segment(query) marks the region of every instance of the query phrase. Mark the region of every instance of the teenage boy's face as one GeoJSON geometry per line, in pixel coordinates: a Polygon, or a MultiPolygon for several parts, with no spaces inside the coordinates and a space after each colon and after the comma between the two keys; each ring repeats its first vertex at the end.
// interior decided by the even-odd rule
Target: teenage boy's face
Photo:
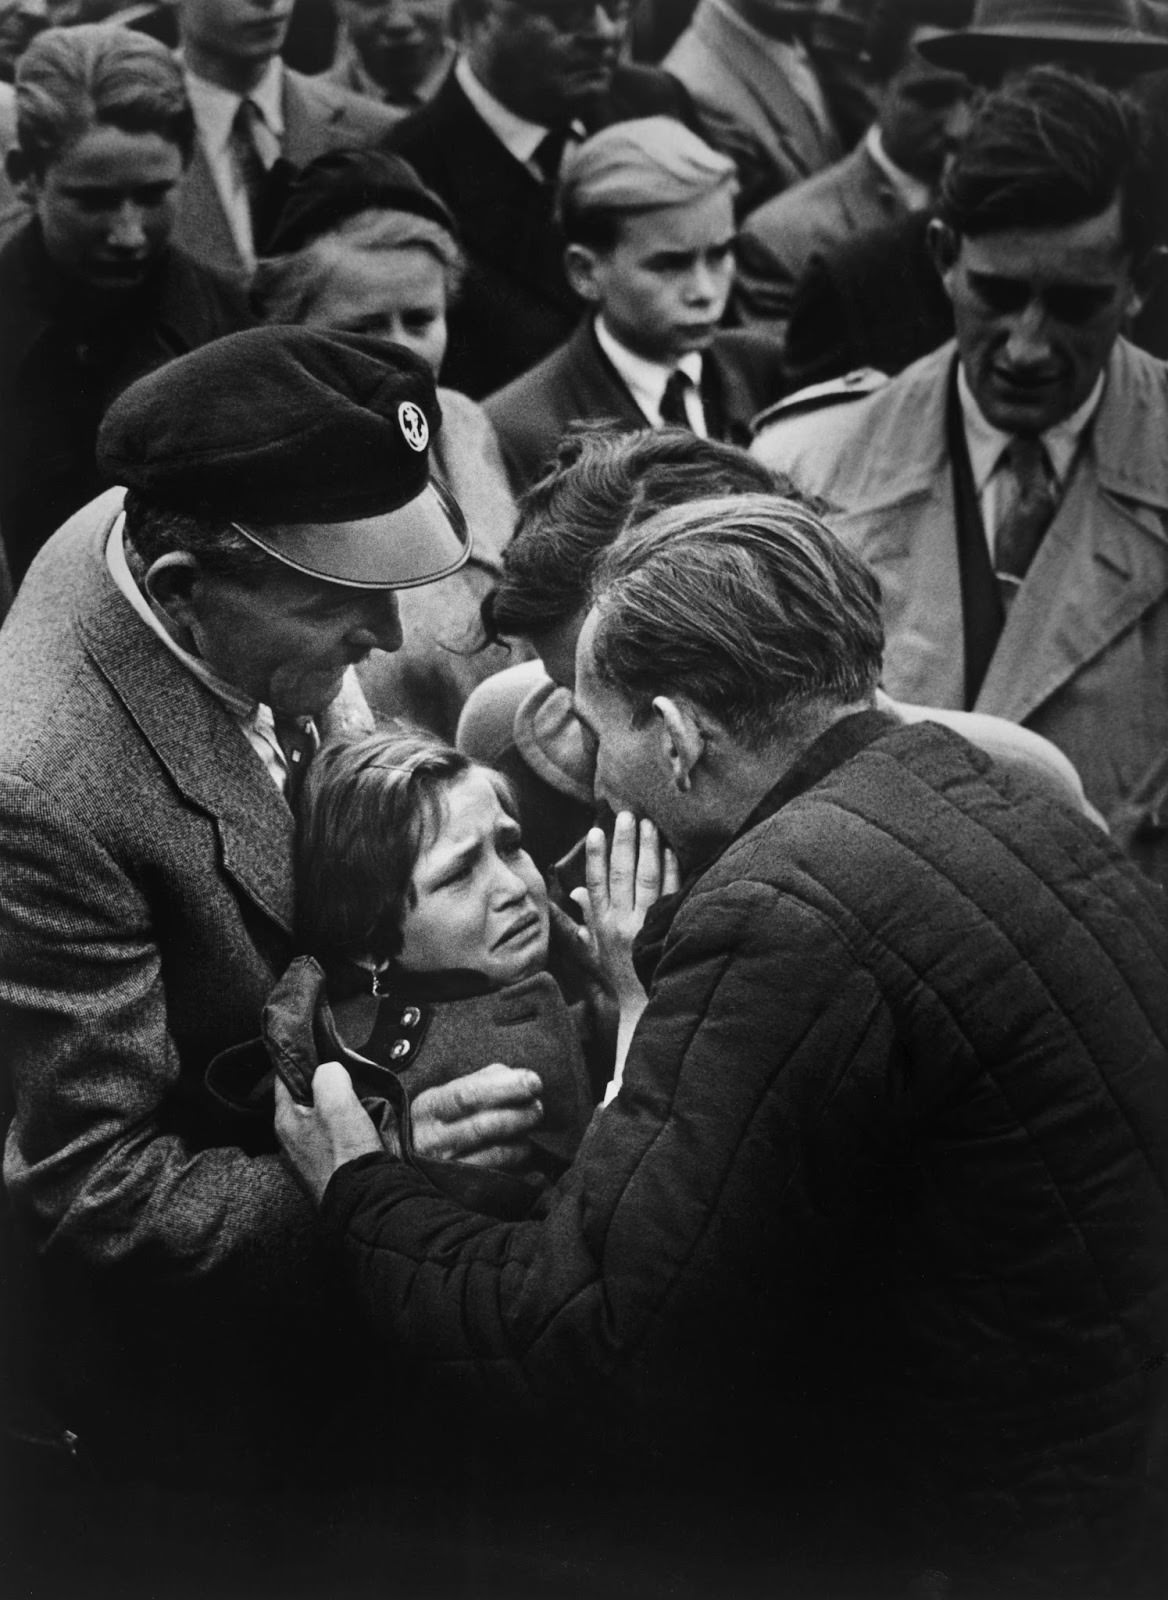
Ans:
{"type": "Polygon", "coordinates": [[[440,827],[424,843],[415,867],[403,923],[403,942],[397,965],[406,972],[466,969],[480,972],[497,988],[543,971],[548,957],[549,917],[546,886],[532,859],[523,848],[519,825],[504,809],[489,775],[477,767],[455,780],[447,789],[440,827]]]}
{"type": "Polygon", "coordinates": [[[28,191],[38,217],[49,257],[63,273],[89,289],[113,292],[138,287],[168,241],[174,225],[177,194],[184,169],[179,147],[156,133],[129,133],[111,126],[93,126],[62,153],[40,176],[28,180],[28,191]]]}
{"type": "Polygon", "coordinates": [[[629,214],[621,219],[616,244],[606,252],[587,251],[593,296],[611,333],[630,350],[650,361],[672,365],[687,352],[706,348],[714,338],[723,315],[733,280],[735,229],[731,186],[725,185],[700,200],[629,214]]]}

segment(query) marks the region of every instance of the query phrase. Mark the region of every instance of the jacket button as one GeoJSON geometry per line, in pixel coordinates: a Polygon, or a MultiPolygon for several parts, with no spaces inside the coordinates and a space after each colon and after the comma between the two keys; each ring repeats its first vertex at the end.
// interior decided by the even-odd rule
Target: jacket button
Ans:
{"type": "Polygon", "coordinates": [[[411,1029],[417,1026],[420,1020],[421,1014],[419,1008],[412,1006],[407,1006],[403,1012],[400,1019],[400,1025],[407,1029],[411,1029]]]}
{"type": "Polygon", "coordinates": [[[394,1042],[389,1053],[392,1060],[401,1060],[410,1053],[411,1047],[410,1041],[403,1039],[399,1039],[394,1042]]]}

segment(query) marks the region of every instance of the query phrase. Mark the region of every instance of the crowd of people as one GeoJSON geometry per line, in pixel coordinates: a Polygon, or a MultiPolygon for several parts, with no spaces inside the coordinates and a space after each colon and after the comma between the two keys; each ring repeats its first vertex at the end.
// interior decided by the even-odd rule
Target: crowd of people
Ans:
{"type": "Polygon", "coordinates": [[[1133,0],[0,0],[0,1120],[0,1329],[6,1494],[0,1569],[29,1600],[82,1596],[749,1600],[1154,1600],[1168,1575],[1168,5],[1133,0]]]}

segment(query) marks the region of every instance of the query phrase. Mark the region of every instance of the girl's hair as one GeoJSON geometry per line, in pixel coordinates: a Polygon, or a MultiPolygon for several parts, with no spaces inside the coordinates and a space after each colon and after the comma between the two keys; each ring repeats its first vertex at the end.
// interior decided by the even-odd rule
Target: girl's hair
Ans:
{"type": "MultiPolygon", "coordinates": [[[[353,215],[296,251],[263,259],[257,265],[251,291],[253,308],[266,321],[276,323],[303,323],[327,289],[339,264],[356,255],[369,254],[388,257],[394,252],[418,247],[433,256],[443,269],[448,306],[458,296],[465,270],[465,258],[454,236],[434,220],[404,211],[370,209],[353,215]]],[[[392,260],[385,259],[386,275],[392,275],[392,260]]]]}
{"type": "Polygon", "coordinates": [[[296,846],[297,920],[301,947],[324,961],[392,960],[401,950],[404,911],[416,901],[410,884],[420,853],[442,827],[446,793],[452,783],[476,768],[487,773],[507,814],[516,816],[515,800],[505,779],[424,731],[401,727],[368,735],[333,740],[323,745],[311,762],[299,801],[296,846]]]}

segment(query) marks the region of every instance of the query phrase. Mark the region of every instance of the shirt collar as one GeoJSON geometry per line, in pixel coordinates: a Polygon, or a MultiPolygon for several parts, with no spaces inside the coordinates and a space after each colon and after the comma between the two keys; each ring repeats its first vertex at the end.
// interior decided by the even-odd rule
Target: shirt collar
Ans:
{"type": "Polygon", "coordinates": [[[865,146],[867,153],[908,210],[912,212],[924,210],[932,201],[932,191],[930,186],[900,168],[887,154],[878,125],[873,124],[866,135],[865,146]]]}
{"type": "Polygon", "coordinates": [[[196,75],[184,64],[184,76],[193,113],[204,145],[212,151],[220,151],[227,146],[237,111],[244,98],[251,100],[258,108],[269,131],[279,140],[284,132],[283,97],[283,66],[279,58],[274,58],[268,65],[261,80],[246,97],[196,75]]]}
{"type": "Polygon", "coordinates": [[[681,370],[699,390],[702,374],[702,354],[698,351],[686,352],[674,366],[652,362],[631,351],[614,337],[600,314],[595,321],[595,335],[602,351],[628,388],[640,408],[653,423],[660,423],[660,410],[666,386],[674,370],[681,370]]]}
{"type": "Polygon", "coordinates": [[[174,638],[150,605],[131,573],[124,550],[124,531],[125,517],[123,512],[115,519],[106,547],[107,566],[115,585],[139,617],[193,676],[198,680],[237,717],[246,720],[253,719],[261,708],[259,704],[213,672],[204,661],[184,649],[174,638]]]}
{"type": "Polygon", "coordinates": [[[474,75],[464,55],[460,55],[455,65],[454,74],[457,82],[474,109],[512,156],[525,165],[531,161],[538,147],[550,131],[548,127],[531,122],[517,115],[493,96],[474,75]]]}
{"type": "MultiPolygon", "coordinates": [[[[957,383],[975,489],[981,494],[998,466],[1012,436],[993,426],[983,415],[968,383],[963,365],[959,362],[957,383]]],[[[1105,375],[1101,373],[1087,398],[1072,414],[1041,435],[1056,480],[1061,489],[1069,473],[1084,432],[1099,406],[1105,385],[1105,375]]]]}

